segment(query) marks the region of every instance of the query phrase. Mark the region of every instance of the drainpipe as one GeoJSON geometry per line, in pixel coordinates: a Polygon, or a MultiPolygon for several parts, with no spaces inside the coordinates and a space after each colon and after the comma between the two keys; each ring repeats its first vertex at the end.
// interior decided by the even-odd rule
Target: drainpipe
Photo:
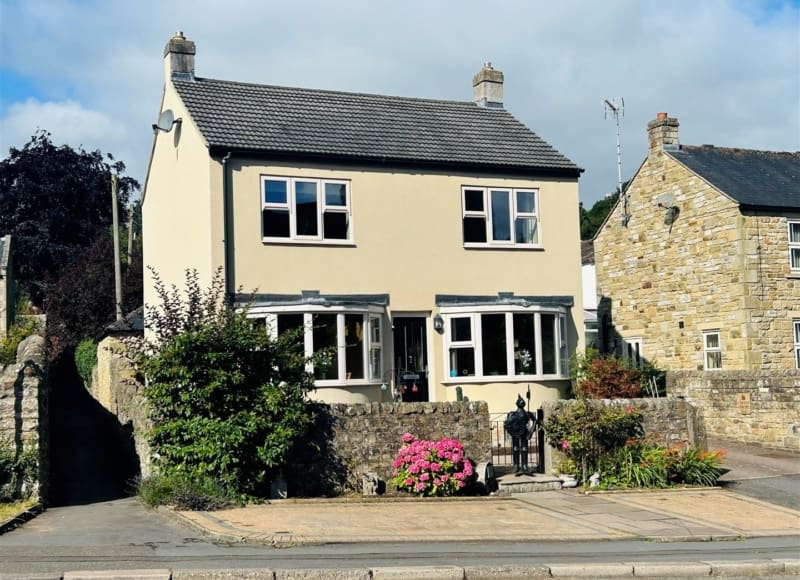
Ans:
{"type": "Polygon", "coordinates": [[[229,241],[230,233],[229,196],[228,162],[232,154],[230,151],[222,158],[222,168],[223,176],[222,185],[223,207],[223,240],[224,262],[224,269],[223,273],[225,294],[226,299],[230,305],[233,300],[233,292],[230,287],[232,281],[231,270],[231,266],[232,258],[230,254],[230,246],[229,241]]]}

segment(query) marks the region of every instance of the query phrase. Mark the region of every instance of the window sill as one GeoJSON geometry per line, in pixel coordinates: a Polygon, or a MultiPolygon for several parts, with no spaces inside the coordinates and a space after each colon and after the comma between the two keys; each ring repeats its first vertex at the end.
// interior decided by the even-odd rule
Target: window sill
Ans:
{"type": "Polygon", "coordinates": [[[788,280],[789,279],[800,279],[800,271],[796,271],[798,272],[791,272],[786,276],[788,280]]]}
{"type": "Polygon", "coordinates": [[[317,380],[313,383],[316,388],[338,388],[361,387],[378,387],[382,384],[380,381],[369,379],[357,379],[344,381],[334,380],[317,380]]]}
{"type": "Polygon", "coordinates": [[[262,244],[267,245],[310,246],[335,247],[356,247],[355,241],[347,240],[309,240],[285,238],[262,238],[262,244]]]}
{"type": "Polygon", "coordinates": [[[528,251],[544,251],[545,248],[541,245],[506,244],[508,245],[500,244],[478,243],[463,243],[463,248],[470,250],[497,250],[528,251]]]}
{"type": "Polygon", "coordinates": [[[536,381],[556,381],[569,380],[569,376],[553,375],[547,375],[539,376],[531,375],[503,376],[499,376],[467,377],[451,377],[441,381],[442,384],[448,386],[464,384],[478,384],[501,383],[527,382],[536,381]]]}

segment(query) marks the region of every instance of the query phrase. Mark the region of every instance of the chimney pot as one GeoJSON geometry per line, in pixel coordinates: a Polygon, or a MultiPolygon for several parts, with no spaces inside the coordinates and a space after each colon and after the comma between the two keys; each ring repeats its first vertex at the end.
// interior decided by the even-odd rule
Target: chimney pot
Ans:
{"type": "Polygon", "coordinates": [[[503,108],[503,88],[504,76],[502,72],[493,68],[490,61],[486,61],[483,67],[473,78],[473,89],[474,101],[480,106],[492,108],[503,108]]]}
{"type": "Polygon", "coordinates": [[[656,119],[660,120],[669,118],[668,117],[668,114],[665,112],[661,112],[657,113],[656,119]]]}

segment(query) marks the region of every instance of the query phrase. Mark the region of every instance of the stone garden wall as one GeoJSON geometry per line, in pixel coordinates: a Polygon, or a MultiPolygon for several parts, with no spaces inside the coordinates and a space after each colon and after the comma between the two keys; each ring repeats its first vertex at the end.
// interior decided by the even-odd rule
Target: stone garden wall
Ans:
{"type": "Polygon", "coordinates": [[[676,371],[667,373],[667,390],[670,395],[682,397],[700,409],[709,435],[745,443],[780,449],[800,451],[800,370],[772,370],[768,371],[676,371]]]}
{"type": "MultiPolygon", "coordinates": [[[[702,449],[707,449],[707,441],[706,430],[701,416],[696,407],[688,401],[673,397],[649,398],[602,400],[602,404],[626,407],[631,406],[641,411],[644,417],[644,425],[645,435],[666,446],[682,441],[687,441],[691,444],[702,449]]],[[[550,416],[559,414],[577,402],[574,400],[562,400],[542,403],[545,423],[550,416]]],[[[545,471],[550,473],[562,458],[561,453],[554,450],[546,443],[545,448],[545,471]]]]}
{"type": "Polygon", "coordinates": [[[401,436],[408,431],[420,439],[436,440],[447,437],[459,440],[465,448],[466,455],[476,463],[489,459],[491,445],[488,406],[485,402],[464,401],[456,402],[342,404],[314,404],[317,421],[312,440],[292,458],[287,475],[290,496],[308,496],[331,495],[341,491],[357,490],[364,472],[376,472],[381,480],[388,481],[391,477],[392,464],[402,443],[401,436]]]}
{"type": "Polygon", "coordinates": [[[47,399],[47,364],[45,339],[37,335],[33,335],[22,341],[17,349],[17,363],[4,367],[0,366],[0,438],[18,454],[32,449],[38,450],[39,460],[39,477],[34,490],[21,490],[38,497],[46,489],[48,472],[47,463],[48,440],[47,399]]]}

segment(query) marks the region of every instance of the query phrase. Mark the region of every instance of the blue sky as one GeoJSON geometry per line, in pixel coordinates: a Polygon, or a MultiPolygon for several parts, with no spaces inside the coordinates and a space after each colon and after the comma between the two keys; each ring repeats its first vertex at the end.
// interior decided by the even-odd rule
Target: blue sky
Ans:
{"type": "Polygon", "coordinates": [[[38,127],[51,131],[54,141],[109,152],[126,163],[129,174],[143,181],[163,83],[162,56],[165,42],[177,29],[196,42],[198,76],[261,83],[470,101],[472,76],[486,60],[505,73],[505,105],[514,115],[582,167],[581,198],[587,206],[617,186],[614,121],[604,118],[602,101],[623,96],[626,105],[622,125],[623,179],[632,176],[646,152],[645,125],[661,110],[679,118],[682,143],[800,151],[800,0],[782,1],[716,0],[659,2],[628,0],[551,2],[516,0],[441,0],[437,2],[360,0],[275,2],[270,0],[190,1],[0,0],[0,154],[6,156],[9,146],[23,146],[38,127]]]}

